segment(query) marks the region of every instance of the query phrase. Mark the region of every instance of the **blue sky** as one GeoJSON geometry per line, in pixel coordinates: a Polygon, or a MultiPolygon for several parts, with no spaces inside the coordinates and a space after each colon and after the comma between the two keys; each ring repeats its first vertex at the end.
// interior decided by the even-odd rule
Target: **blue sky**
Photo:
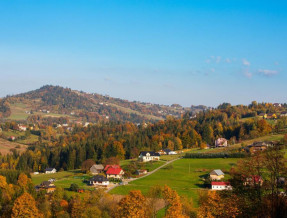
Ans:
{"type": "Polygon", "coordinates": [[[0,96],[18,93],[38,88],[46,84],[60,85],[74,89],[105,94],[126,99],[165,104],[179,103],[185,106],[201,104],[215,106],[223,102],[229,102],[233,104],[247,104],[254,100],[261,102],[286,102],[287,83],[286,65],[287,37],[287,1],[231,1],[215,0],[207,1],[155,0],[151,1],[139,0],[123,1],[101,0],[66,1],[62,0],[24,0],[14,1],[0,1],[0,96]]]}

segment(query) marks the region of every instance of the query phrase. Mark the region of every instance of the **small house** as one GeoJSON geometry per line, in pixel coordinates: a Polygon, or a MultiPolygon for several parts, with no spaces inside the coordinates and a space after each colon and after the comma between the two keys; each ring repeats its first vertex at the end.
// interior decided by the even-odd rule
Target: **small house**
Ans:
{"type": "Polygon", "coordinates": [[[277,115],[274,113],[268,113],[267,115],[267,119],[277,119],[277,115]]]}
{"type": "Polygon", "coordinates": [[[23,125],[18,125],[19,131],[26,131],[27,130],[27,126],[23,125]]]}
{"type": "Polygon", "coordinates": [[[210,175],[211,180],[220,180],[224,178],[224,173],[219,169],[215,169],[217,170],[212,170],[214,171],[210,172],[209,176],[210,175]]]}
{"type": "Polygon", "coordinates": [[[54,168],[46,168],[45,170],[45,174],[50,174],[55,173],[58,171],[54,168]]]}
{"type": "Polygon", "coordinates": [[[16,137],[14,136],[10,136],[9,139],[11,141],[15,141],[16,139],[16,137]]]}
{"type": "Polygon", "coordinates": [[[51,182],[47,181],[43,181],[40,185],[36,186],[36,190],[39,191],[44,190],[48,193],[52,193],[56,190],[56,186],[51,182]]]}
{"type": "Polygon", "coordinates": [[[109,181],[105,176],[101,175],[97,175],[95,176],[89,180],[89,184],[94,186],[98,185],[96,186],[107,186],[109,185],[109,181]]]}
{"type": "Polygon", "coordinates": [[[257,116],[264,118],[265,119],[267,119],[267,114],[265,113],[261,113],[257,116]]]}
{"type": "Polygon", "coordinates": [[[228,141],[224,138],[217,138],[219,139],[215,140],[215,147],[227,147],[228,145],[228,141]]]}
{"type": "Polygon", "coordinates": [[[154,161],[158,161],[160,158],[160,154],[156,152],[148,151],[142,151],[140,154],[138,159],[140,160],[138,161],[145,162],[154,161]]]}
{"type": "Polygon", "coordinates": [[[276,107],[281,107],[283,105],[280,103],[274,103],[273,106],[276,107]]]}
{"type": "Polygon", "coordinates": [[[90,169],[91,174],[96,175],[103,172],[104,168],[105,167],[101,164],[94,164],[90,169]]]}
{"type": "Polygon", "coordinates": [[[214,190],[232,190],[232,188],[229,182],[213,182],[215,181],[211,182],[211,189],[214,190]]]}
{"type": "Polygon", "coordinates": [[[145,170],[139,169],[136,171],[137,176],[138,175],[143,175],[147,174],[147,170],[143,169],[145,170]]]}

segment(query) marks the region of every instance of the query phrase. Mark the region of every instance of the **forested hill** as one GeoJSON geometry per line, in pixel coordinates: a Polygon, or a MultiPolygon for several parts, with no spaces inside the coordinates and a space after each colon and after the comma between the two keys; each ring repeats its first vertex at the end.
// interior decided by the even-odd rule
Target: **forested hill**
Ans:
{"type": "Polygon", "coordinates": [[[68,117],[72,120],[78,120],[91,122],[106,121],[127,121],[136,123],[147,122],[153,122],[164,119],[168,116],[172,116],[178,118],[183,114],[187,112],[197,112],[208,108],[204,106],[183,107],[177,104],[174,104],[170,106],[133,101],[134,102],[93,93],[92,94],[61,87],[57,86],[46,85],[36,90],[25,93],[7,97],[0,100],[0,117],[12,120],[24,120],[33,115],[52,116],[57,117],[64,116],[68,117]]]}

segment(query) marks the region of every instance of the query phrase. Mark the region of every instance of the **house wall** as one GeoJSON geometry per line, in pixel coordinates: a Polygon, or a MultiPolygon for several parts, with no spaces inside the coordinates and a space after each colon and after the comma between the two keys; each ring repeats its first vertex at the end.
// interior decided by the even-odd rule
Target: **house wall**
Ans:
{"type": "Polygon", "coordinates": [[[107,178],[112,178],[121,179],[122,177],[122,175],[113,175],[107,174],[107,178]]]}
{"type": "Polygon", "coordinates": [[[219,185],[212,185],[212,190],[228,190],[232,189],[231,186],[219,185]]]}
{"type": "Polygon", "coordinates": [[[210,175],[210,178],[213,180],[220,180],[224,178],[224,175],[219,175],[221,176],[215,175],[210,175]]]}

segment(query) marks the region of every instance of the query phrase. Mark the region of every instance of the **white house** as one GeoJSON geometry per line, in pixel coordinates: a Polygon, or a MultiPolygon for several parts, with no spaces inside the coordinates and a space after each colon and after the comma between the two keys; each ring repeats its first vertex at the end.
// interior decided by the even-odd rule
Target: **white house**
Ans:
{"type": "Polygon", "coordinates": [[[144,151],[140,153],[139,157],[139,161],[144,162],[154,161],[158,161],[160,158],[160,154],[156,152],[148,151],[144,151]]]}
{"type": "Polygon", "coordinates": [[[215,147],[227,147],[228,145],[228,141],[224,138],[217,138],[219,139],[215,140],[215,147]]]}
{"type": "Polygon", "coordinates": [[[211,182],[211,186],[212,190],[232,190],[232,187],[229,182],[211,182]]]}
{"type": "Polygon", "coordinates": [[[58,171],[54,168],[46,168],[45,171],[46,174],[52,174],[57,172],[58,171]]]}
{"type": "Polygon", "coordinates": [[[19,130],[22,131],[26,131],[27,129],[27,127],[23,125],[18,125],[19,130]]]}
{"type": "Polygon", "coordinates": [[[89,180],[89,184],[92,185],[97,186],[95,185],[101,186],[105,186],[109,185],[109,180],[105,177],[102,175],[96,175],[96,176],[92,178],[89,180]]]}

